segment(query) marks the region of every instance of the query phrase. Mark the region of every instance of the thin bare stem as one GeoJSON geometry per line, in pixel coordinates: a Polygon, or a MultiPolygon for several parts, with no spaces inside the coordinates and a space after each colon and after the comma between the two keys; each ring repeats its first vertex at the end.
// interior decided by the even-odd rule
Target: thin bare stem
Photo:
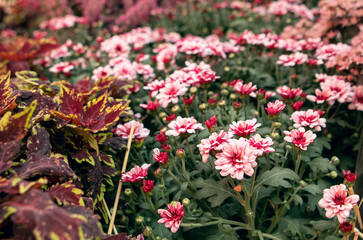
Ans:
{"type": "MultiPolygon", "coordinates": [[[[108,207],[106,202],[104,198],[103,197],[102,201],[106,210],[107,214],[109,219],[111,219],[111,215],[108,207]]],[[[118,232],[114,224],[113,227],[114,234],[118,234],[118,232]]]]}

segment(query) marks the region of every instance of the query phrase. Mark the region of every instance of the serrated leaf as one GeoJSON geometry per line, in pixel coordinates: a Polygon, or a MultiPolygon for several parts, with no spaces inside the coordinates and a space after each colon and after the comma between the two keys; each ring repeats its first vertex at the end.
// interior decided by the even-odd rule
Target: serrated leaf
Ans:
{"type": "Polygon", "coordinates": [[[300,239],[305,239],[305,235],[308,234],[312,234],[313,236],[314,232],[308,227],[304,225],[308,224],[308,223],[306,219],[298,218],[292,218],[288,216],[286,216],[280,220],[278,230],[282,231],[283,232],[289,232],[294,236],[299,236],[300,239]]]}
{"type": "Polygon", "coordinates": [[[72,182],[68,181],[68,182],[60,184],[54,185],[48,190],[47,191],[51,199],[55,200],[57,201],[59,205],[74,205],[85,206],[84,202],[82,198],[84,192],[80,189],[75,187],[75,186],[72,182]]]}
{"type": "Polygon", "coordinates": [[[308,162],[308,164],[310,168],[313,172],[315,174],[319,172],[326,173],[333,170],[336,170],[335,166],[331,163],[330,163],[329,159],[321,157],[319,157],[314,159],[310,162],[308,162]]]}
{"type": "Polygon", "coordinates": [[[17,95],[13,94],[13,91],[11,87],[10,86],[10,72],[8,72],[5,76],[0,79],[0,116],[9,108],[14,108],[16,105],[15,101],[17,97],[17,95]]]}
{"type": "Polygon", "coordinates": [[[29,190],[33,188],[39,188],[44,185],[47,184],[47,180],[43,178],[41,178],[36,181],[27,181],[22,179],[18,177],[9,178],[9,179],[1,177],[0,178],[0,193],[4,193],[13,195],[16,194],[23,194],[29,190]]]}
{"type": "Polygon", "coordinates": [[[91,155],[87,149],[83,149],[83,150],[77,152],[71,155],[71,158],[78,162],[76,163],[81,163],[86,162],[93,166],[95,165],[95,160],[93,156],[91,155]]]}
{"type": "Polygon", "coordinates": [[[277,187],[280,186],[287,188],[291,187],[291,184],[286,180],[284,179],[293,180],[297,180],[300,178],[299,177],[295,172],[290,169],[284,168],[276,167],[272,169],[265,172],[257,178],[256,185],[256,189],[261,186],[264,185],[277,187]]]}
{"type": "Polygon", "coordinates": [[[228,190],[225,183],[223,183],[223,180],[218,182],[212,179],[206,179],[198,178],[198,179],[194,181],[194,185],[198,188],[201,189],[196,192],[194,196],[198,199],[202,199],[206,198],[210,202],[212,207],[214,207],[218,206],[224,202],[227,198],[236,196],[232,193],[232,192],[228,190]]]}
{"type": "Polygon", "coordinates": [[[37,189],[32,189],[24,194],[15,196],[10,200],[0,205],[0,218],[6,215],[15,224],[22,227],[24,229],[23,234],[33,233],[33,236],[25,235],[22,236],[20,232],[17,235],[23,239],[28,238],[47,239],[51,236],[55,239],[86,239],[91,236],[100,238],[103,234],[97,219],[93,214],[92,211],[80,206],[73,206],[69,205],[62,208],[53,203],[47,194],[37,189]],[[12,209],[11,214],[9,214],[9,208],[12,209]]]}

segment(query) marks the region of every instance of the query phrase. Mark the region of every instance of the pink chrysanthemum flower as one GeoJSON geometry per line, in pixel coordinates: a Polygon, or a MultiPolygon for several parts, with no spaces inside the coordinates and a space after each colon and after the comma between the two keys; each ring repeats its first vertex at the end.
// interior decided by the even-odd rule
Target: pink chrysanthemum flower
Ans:
{"type": "Polygon", "coordinates": [[[269,115],[273,115],[271,116],[278,115],[286,106],[283,101],[279,100],[277,100],[273,103],[271,102],[267,103],[267,106],[269,106],[265,108],[268,114],[269,115]]]}
{"type": "Polygon", "coordinates": [[[317,104],[321,104],[328,100],[330,96],[330,91],[326,89],[325,90],[315,89],[315,92],[316,96],[312,95],[307,95],[307,99],[313,102],[316,102],[317,104]]]}
{"type": "Polygon", "coordinates": [[[202,156],[202,160],[205,164],[206,163],[208,159],[211,152],[214,151],[221,151],[222,149],[222,144],[226,142],[234,136],[231,132],[226,132],[223,130],[218,134],[214,132],[213,132],[209,138],[201,140],[201,143],[197,146],[199,149],[200,153],[202,156]]]}
{"type": "Polygon", "coordinates": [[[294,88],[291,89],[287,86],[279,86],[276,91],[280,94],[280,96],[286,100],[289,99],[293,99],[299,96],[303,91],[299,88],[294,89],[294,88]]]}
{"type": "Polygon", "coordinates": [[[204,130],[204,128],[201,123],[198,123],[194,118],[194,117],[187,118],[183,118],[179,116],[176,119],[168,124],[169,130],[165,132],[165,135],[170,136],[178,136],[181,134],[190,134],[195,133],[195,130],[204,130]]]}
{"type": "Polygon", "coordinates": [[[150,130],[146,129],[143,124],[138,122],[134,120],[128,122],[123,125],[121,124],[117,125],[117,128],[112,131],[117,135],[125,139],[128,139],[130,134],[131,128],[133,125],[134,127],[134,131],[132,139],[135,140],[141,140],[149,136],[150,130]]]}
{"type": "Polygon", "coordinates": [[[287,66],[292,66],[299,65],[305,63],[308,59],[308,55],[298,52],[297,52],[290,55],[281,55],[278,60],[277,63],[277,64],[287,66]]]}
{"type": "Polygon", "coordinates": [[[350,212],[354,205],[356,205],[359,200],[359,196],[355,194],[347,197],[347,192],[346,187],[344,184],[336,185],[330,187],[330,189],[325,189],[323,192],[323,198],[318,202],[319,206],[326,209],[326,218],[332,218],[335,216],[337,216],[340,223],[344,222],[350,215],[350,212]]]}
{"type": "Polygon", "coordinates": [[[258,134],[256,134],[249,139],[249,144],[253,147],[258,150],[258,155],[263,155],[261,154],[266,153],[275,152],[275,149],[274,149],[270,146],[274,144],[273,140],[269,137],[265,138],[263,138],[258,134]]]}
{"type": "Polygon", "coordinates": [[[351,98],[353,94],[352,88],[350,83],[345,81],[338,78],[332,78],[330,79],[320,83],[320,86],[323,91],[328,91],[330,96],[327,100],[329,104],[329,105],[333,105],[336,100],[340,103],[348,102],[351,98]]]}
{"type": "Polygon", "coordinates": [[[161,80],[155,80],[151,82],[150,82],[145,86],[143,88],[144,90],[148,90],[152,91],[150,93],[151,97],[155,97],[159,92],[160,89],[164,88],[165,84],[165,81],[161,80]]]}
{"type": "Polygon", "coordinates": [[[257,120],[255,117],[254,119],[243,121],[233,122],[230,126],[230,132],[234,133],[233,134],[241,137],[250,135],[256,131],[257,127],[261,126],[260,122],[256,124],[257,120]]]}
{"type": "Polygon", "coordinates": [[[143,180],[148,173],[147,172],[151,164],[143,164],[141,167],[137,166],[136,166],[129,171],[130,172],[122,173],[121,178],[121,182],[127,182],[134,183],[143,180]]]}
{"type": "Polygon", "coordinates": [[[244,85],[242,80],[241,82],[240,78],[234,86],[234,90],[239,94],[247,96],[248,95],[249,95],[257,89],[256,85],[252,85],[252,82],[245,84],[244,85]]]}
{"type": "Polygon", "coordinates": [[[158,212],[162,218],[159,221],[158,219],[158,223],[165,223],[165,227],[171,228],[171,232],[176,233],[179,228],[181,224],[181,219],[182,219],[184,215],[183,206],[180,202],[176,202],[175,204],[168,204],[168,210],[160,209],[158,209],[158,212]]]}
{"type": "Polygon", "coordinates": [[[311,109],[310,109],[306,111],[297,111],[292,114],[290,120],[294,120],[294,125],[292,125],[296,128],[304,127],[308,127],[317,131],[321,131],[321,127],[326,127],[326,119],[324,118],[320,118],[320,115],[318,111],[311,109]]]}
{"type": "Polygon", "coordinates": [[[170,102],[175,104],[178,103],[178,98],[179,96],[183,96],[186,93],[187,89],[186,85],[178,82],[176,81],[172,81],[174,82],[170,82],[166,83],[164,87],[160,89],[159,94],[155,97],[160,100],[159,101],[161,107],[166,108],[170,102]]]}
{"type": "Polygon", "coordinates": [[[229,175],[235,179],[242,180],[245,174],[251,177],[254,172],[253,168],[257,166],[256,158],[258,153],[249,143],[247,139],[241,138],[239,140],[235,139],[230,139],[227,143],[223,143],[222,148],[222,152],[216,154],[215,168],[220,171],[221,176],[225,176],[229,175]]]}
{"type": "Polygon", "coordinates": [[[353,86],[353,94],[352,101],[349,105],[348,108],[351,109],[355,109],[359,111],[363,111],[363,85],[358,85],[360,86],[353,86]]]}
{"type": "Polygon", "coordinates": [[[284,139],[286,142],[290,142],[294,144],[297,147],[303,150],[307,150],[307,146],[312,143],[315,138],[316,138],[316,134],[314,134],[311,130],[305,131],[305,128],[301,127],[299,129],[295,129],[290,132],[288,131],[284,131],[285,136],[284,139]]]}

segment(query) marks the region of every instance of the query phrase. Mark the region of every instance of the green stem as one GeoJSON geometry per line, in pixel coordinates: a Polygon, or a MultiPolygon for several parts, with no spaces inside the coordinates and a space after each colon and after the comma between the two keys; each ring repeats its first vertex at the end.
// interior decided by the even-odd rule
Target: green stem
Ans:
{"type": "Polygon", "coordinates": [[[296,163],[295,168],[295,173],[299,174],[298,173],[298,171],[300,166],[301,158],[301,154],[300,150],[298,150],[296,163]]]}
{"type": "Polygon", "coordinates": [[[248,227],[250,228],[249,233],[249,239],[253,239],[253,238],[255,231],[255,218],[254,220],[255,215],[251,208],[251,196],[252,184],[251,186],[250,193],[247,189],[243,178],[241,181],[242,189],[245,194],[245,208],[246,214],[248,218],[248,227]]]}
{"type": "Polygon", "coordinates": [[[197,168],[197,163],[194,157],[193,151],[192,150],[190,146],[190,144],[188,138],[184,139],[186,140],[186,143],[189,154],[190,155],[192,160],[195,167],[196,170],[197,168]]]}

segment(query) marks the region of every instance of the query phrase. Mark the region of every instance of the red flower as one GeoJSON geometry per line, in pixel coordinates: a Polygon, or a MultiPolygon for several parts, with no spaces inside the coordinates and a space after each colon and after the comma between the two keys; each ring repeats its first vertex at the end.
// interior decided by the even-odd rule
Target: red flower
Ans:
{"type": "Polygon", "coordinates": [[[278,115],[286,106],[282,101],[278,100],[277,99],[274,103],[270,102],[266,105],[269,106],[265,108],[268,114],[269,115],[273,115],[271,116],[278,115]]]}
{"type": "Polygon", "coordinates": [[[208,99],[208,105],[209,107],[214,109],[215,107],[216,109],[217,104],[217,100],[212,98],[210,99],[208,99]]]}
{"type": "Polygon", "coordinates": [[[193,101],[194,97],[194,95],[193,95],[189,98],[185,98],[183,99],[185,104],[187,105],[191,105],[193,101]]]}
{"type": "Polygon", "coordinates": [[[345,222],[347,221],[340,223],[341,231],[345,233],[346,232],[351,232],[353,229],[353,224],[352,224],[349,222],[345,222]]]}
{"type": "Polygon", "coordinates": [[[178,229],[180,226],[182,217],[184,216],[183,205],[179,202],[174,203],[176,204],[168,204],[168,210],[159,209],[158,212],[161,216],[162,217],[159,221],[158,219],[158,223],[165,223],[165,227],[171,227],[171,232],[175,233],[178,229]]]}
{"type": "Polygon", "coordinates": [[[171,149],[169,144],[163,143],[165,144],[161,144],[163,145],[161,146],[164,151],[170,151],[170,149],[171,149]]]}
{"type": "Polygon", "coordinates": [[[353,173],[349,170],[348,171],[342,170],[343,175],[346,181],[349,182],[355,182],[357,178],[357,175],[353,173]]]}
{"type": "Polygon", "coordinates": [[[159,105],[158,100],[155,100],[155,102],[153,102],[150,100],[148,100],[147,104],[140,104],[140,108],[141,107],[150,111],[156,111],[159,105]]]}
{"type": "Polygon", "coordinates": [[[144,192],[145,193],[149,193],[153,190],[154,186],[154,181],[152,180],[145,180],[144,178],[143,183],[143,184],[142,188],[144,192]]]}
{"type": "Polygon", "coordinates": [[[217,121],[216,116],[215,114],[214,116],[210,118],[211,119],[205,121],[205,123],[208,129],[212,128],[213,126],[217,125],[217,121]]]}
{"type": "Polygon", "coordinates": [[[166,152],[159,152],[161,151],[157,148],[156,147],[153,151],[153,156],[154,160],[161,164],[164,164],[168,162],[168,156],[166,152]]]}
{"type": "Polygon", "coordinates": [[[175,116],[175,112],[174,114],[167,116],[166,115],[166,119],[169,123],[170,122],[174,120],[175,120],[176,114],[175,116]]]}
{"type": "Polygon", "coordinates": [[[167,141],[167,137],[165,135],[161,130],[159,135],[158,133],[156,137],[156,138],[158,142],[163,143],[167,141]]]}
{"type": "Polygon", "coordinates": [[[292,103],[292,107],[294,111],[298,111],[302,108],[303,102],[301,101],[296,101],[298,102],[293,103],[295,102],[292,103]]]}
{"type": "Polygon", "coordinates": [[[241,110],[243,105],[242,104],[241,102],[237,101],[235,102],[233,102],[233,107],[235,111],[237,111],[241,110]]]}

